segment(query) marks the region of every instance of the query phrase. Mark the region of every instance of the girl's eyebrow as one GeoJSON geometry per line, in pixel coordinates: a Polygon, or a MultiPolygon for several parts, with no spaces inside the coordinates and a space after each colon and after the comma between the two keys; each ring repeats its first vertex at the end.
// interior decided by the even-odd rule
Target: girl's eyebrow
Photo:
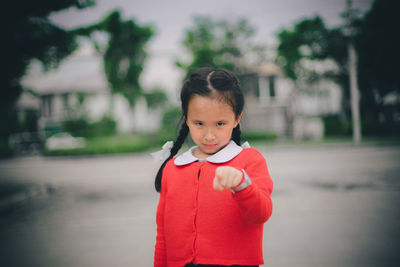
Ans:
{"type": "MultiPolygon", "coordinates": [[[[222,120],[217,120],[213,121],[216,123],[223,122],[221,123],[226,123],[229,121],[225,119],[220,119],[222,120]]],[[[196,122],[203,122],[203,120],[197,119],[192,119],[189,121],[196,122]]]]}

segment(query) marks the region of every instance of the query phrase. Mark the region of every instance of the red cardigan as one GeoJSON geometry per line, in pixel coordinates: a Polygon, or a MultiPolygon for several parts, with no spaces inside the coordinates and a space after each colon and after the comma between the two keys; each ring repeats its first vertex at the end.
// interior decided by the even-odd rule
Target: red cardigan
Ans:
{"type": "Polygon", "coordinates": [[[264,263],[262,246],[263,230],[263,224],[270,218],[272,211],[272,202],[270,196],[273,186],[264,157],[254,147],[241,150],[232,160],[221,163],[213,163],[208,161],[194,162],[181,166],[177,166],[172,159],[167,163],[163,171],[162,186],[156,217],[157,227],[157,233],[154,262],[154,266],[181,267],[190,262],[195,264],[242,265],[260,265],[264,263]],[[231,166],[240,170],[244,169],[252,181],[251,185],[239,192],[233,193],[228,190],[220,191],[213,190],[213,180],[215,176],[215,169],[220,166],[231,166]]]}

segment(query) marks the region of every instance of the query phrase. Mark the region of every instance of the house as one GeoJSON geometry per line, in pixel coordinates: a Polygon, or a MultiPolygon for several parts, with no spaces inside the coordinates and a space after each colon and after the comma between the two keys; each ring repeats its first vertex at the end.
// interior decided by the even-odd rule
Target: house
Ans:
{"type": "Polygon", "coordinates": [[[341,90],[336,84],[329,80],[325,79],[321,79],[312,83],[297,84],[285,77],[282,70],[274,64],[270,63],[259,66],[242,68],[239,77],[245,94],[246,102],[242,123],[243,129],[250,131],[266,131],[275,132],[279,138],[291,137],[295,140],[310,139],[322,139],[324,131],[321,116],[329,114],[336,114],[340,112],[341,90]]]}
{"type": "MultiPolygon", "coordinates": [[[[158,129],[160,122],[160,110],[152,110],[148,109],[147,104],[144,98],[139,98],[132,109],[127,99],[121,95],[117,94],[112,94],[111,90],[103,70],[103,62],[102,55],[96,52],[90,45],[84,43],[77,51],[62,61],[58,67],[47,71],[43,71],[40,61],[32,61],[28,68],[27,73],[21,82],[24,87],[29,89],[34,92],[39,103],[38,112],[38,122],[39,130],[43,130],[49,132],[56,132],[60,130],[63,121],[69,118],[76,118],[80,116],[86,116],[91,121],[97,121],[106,115],[110,115],[116,120],[118,133],[143,132],[152,132],[158,129]]],[[[24,92],[20,98],[28,97],[24,92]]]]}

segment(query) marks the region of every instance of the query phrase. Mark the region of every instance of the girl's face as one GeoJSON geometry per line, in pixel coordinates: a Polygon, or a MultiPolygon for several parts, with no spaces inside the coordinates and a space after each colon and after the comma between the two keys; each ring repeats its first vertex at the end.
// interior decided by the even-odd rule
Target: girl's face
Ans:
{"type": "Polygon", "coordinates": [[[217,152],[228,144],[231,138],[233,129],[237,126],[241,119],[241,115],[236,118],[234,111],[230,105],[216,98],[201,96],[196,94],[189,100],[186,122],[189,128],[192,139],[197,145],[198,147],[193,154],[198,158],[205,158],[217,152]]]}

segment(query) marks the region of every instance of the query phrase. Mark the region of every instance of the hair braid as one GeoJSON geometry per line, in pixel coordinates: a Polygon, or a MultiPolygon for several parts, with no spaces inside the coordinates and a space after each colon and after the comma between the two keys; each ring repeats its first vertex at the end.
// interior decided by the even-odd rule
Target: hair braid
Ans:
{"type": "Polygon", "coordinates": [[[182,124],[179,134],[173,146],[170,151],[171,152],[169,157],[165,160],[158,171],[158,172],[155,179],[155,188],[157,192],[161,192],[162,173],[165,166],[168,161],[174,157],[182,146],[189,132],[189,129],[185,121],[182,124]]]}
{"type": "Polygon", "coordinates": [[[241,144],[241,135],[240,124],[239,124],[233,129],[232,133],[232,137],[231,138],[236,144],[240,146],[241,144]]]}

